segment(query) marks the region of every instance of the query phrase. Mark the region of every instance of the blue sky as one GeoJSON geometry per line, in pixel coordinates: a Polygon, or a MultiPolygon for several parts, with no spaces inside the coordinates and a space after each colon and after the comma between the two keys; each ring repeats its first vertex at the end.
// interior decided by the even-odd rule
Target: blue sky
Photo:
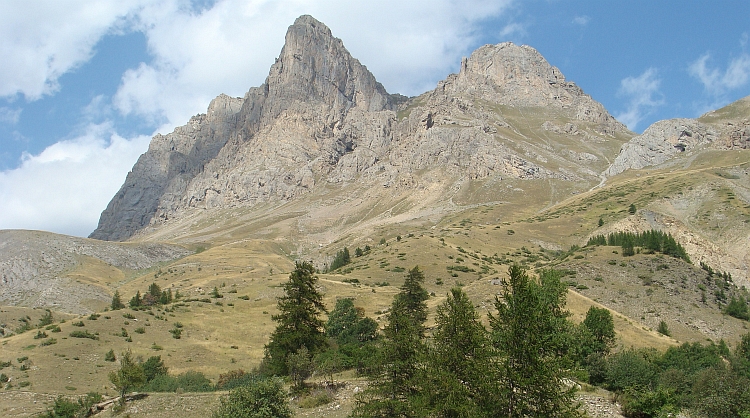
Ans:
{"type": "Polygon", "coordinates": [[[283,44],[285,30],[300,14],[310,14],[328,25],[355,57],[368,67],[389,92],[416,95],[434,87],[437,82],[458,69],[461,58],[483,44],[510,41],[531,46],[636,133],[658,120],[679,117],[692,118],[750,94],[750,1],[691,1],[455,0],[354,2],[342,0],[227,0],[205,1],[172,0],[90,1],[67,3],[51,1],[12,1],[3,3],[0,15],[0,147],[0,228],[42,229],[85,237],[95,228],[99,216],[155,133],[168,133],[195,114],[205,112],[210,100],[221,93],[237,96],[262,83],[283,44]]]}

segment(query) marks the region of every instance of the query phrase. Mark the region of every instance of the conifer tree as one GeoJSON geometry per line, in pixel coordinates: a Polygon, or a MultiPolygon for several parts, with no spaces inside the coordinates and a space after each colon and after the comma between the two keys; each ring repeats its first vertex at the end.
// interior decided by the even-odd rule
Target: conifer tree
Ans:
{"type": "Polygon", "coordinates": [[[422,403],[434,416],[467,417],[492,416],[492,411],[485,407],[493,403],[488,401],[492,394],[483,392],[486,381],[491,380],[491,376],[489,341],[486,329],[480,322],[473,305],[466,294],[459,288],[453,288],[449,294],[446,301],[438,307],[433,343],[428,353],[423,379],[426,387],[422,394],[426,398],[422,403]]]}
{"type": "Polygon", "coordinates": [[[110,305],[111,310],[116,310],[123,309],[125,306],[122,302],[120,295],[118,290],[116,290],[114,294],[111,303],[111,307],[110,305]]]}
{"type": "Polygon", "coordinates": [[[131,299],[129,303],[130,307],[133,308],[142,306],[142,300],[141,296],[140,291],[137,291],[136,295],[132,298],[131,299]]]}
{"type": "Polygon", "coordinates": [[[567,313],[564,309],[566,288],[559,280],[559,274],[551,270],[540,272],[540,283],[533,282],[522,267],[514,265],[509,268],[509,275],[501,298],[496,297],[495,306],[497,310],[496,316],[490,315],[492,339],[500,364],[501,378],[497,383],[498,402],[495,407],[497,416],[518,417],[536,416],[555,417],[573,416],[576,412],[572,402],[572,389],[566,389],[562,384],[563,370],[562,354],[567,325],[567,313]]]}
{"type": "Polygon", "coordinates": [[[269,373],[275,375],[289,375],[289,368],[287,362],[287,357],[298,352],[304,346],[310,356],[314,356],[327,345],[324,330],[324,322],[319,316],[326,312],[321,293],[315,287],[317,279],[314,266],[309,262],[298,262],[288,281],[284,285],[284,295],[278,298],[277,307],[280,313],[271,317],[278,324],[265,348],[264,365],[269,373]]]}
{"type": "Polygon", "coordinates": [[[370,387],[358,398],[358,403],[352,415],[356,417],[411,417],[417,415],[415,402],[423,391],[417,378],[421,365],[420,361],[424,351],[423,339],[425,330],[424,325],[427,315],[427,309],[425,301],[429,296],[422,286],[425,277],[418,267],[414,267],[409,273],[399,293],[394,298],[388,317],[388,323],[384,330],[383,343],[377,359],[377,364],[370,372],[370,387]]]}

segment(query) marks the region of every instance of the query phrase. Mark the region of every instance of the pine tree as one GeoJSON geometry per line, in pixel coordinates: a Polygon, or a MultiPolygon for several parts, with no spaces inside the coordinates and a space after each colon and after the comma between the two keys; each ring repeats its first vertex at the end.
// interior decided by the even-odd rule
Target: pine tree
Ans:
{"type": "Polygon", "coordinates": [[[131,299],[129,303],[130,307],[133,308],[142,306],[142,300],[141,296],[140,291],[137,291],[136,295],[132,298],[131,299]]]}
{"type": "Polygon", "coordinates": [[[358,403],[352,415],[356,417],[411,417],[416,415],[415,402],[423,391],[417,378],[419,371],[422,366],[420,361],[424,352],[424,325],[427,315],[427,309],[425,301],[429,296],[423,286],[424,276],[418,267],[414,267],[409,273],[399,293],[394,298],[388,317],[388,323],[384,330],[384,340],[375,367],[369,372],[370,386],[358,399],[358,403]]]}
{"type": "Polygon", "coordinates": [[[321,293],[315,287],[317,279],[314,266],[309,262],[297,262],[295,270],[289,275],[289,281],[284,284],[284,295],[278,298],[277,306],[279,314],[272,317],[278,324],[265,348],[264,364],[270,374],[277,375],[289,375],[287,357],[298,352],[302,347],[306,348],[310,356],[314,356],[327,345],[324,330],[324,322],[319,316],[326,312],[321,293]]]}
{"type": "Polygon", "coordinates": [[[423,285],[425,279],[424,275],[417,265],[409,271],[404,283],[400,289],[400,293],[396,295],[396,299],[400,299],[403,305],[404,312],[418,328],[420,338],[424,336],[425,329],[423,325],[427,318],[427,307],[425,302],[429,296],[423,285]]]}
{"type": "Polygon", "coordinates": [[[493,416],[491,409],[487,407],[491,402],[492,393],[483,393],[486,387],[485,382],[491,379],[490,355],[488,335],[467,295],[459,288],[453,288],[445,302],[438,307],[435,331],[433,337],[433,344],[430,348],[422,378],[426,386],[422,393],[426,399],[421,403],[430,411],[431,416],[468,417],[493,416]]]}
{"type": "Polygon", "coordinates": [[[123,304],[118,290],[116,290],[114,294],[111,303],[111,307],[110,305],[111,310],[117,310],[125,308],[125,305],[123,304]]]}
{"type": "Polygon", "coordinates": [[[490,321],[493,344],[497,351],[502,377],[497,383],[498,403],[496,407],[497,415],[511,417],[541,416],[552,417],[574,416],[575,410],[572,401],[572,389],[566,389],[562,384],[563,370],[562,353],[568,313],[563,309],[566,289],[559,279],[559,274],[551,270],[541,271],[539,284],[530,279],[525,270],[517,265],[510,267],[502,297],[495,300],[497,316],[490,315],[490,321]]]}

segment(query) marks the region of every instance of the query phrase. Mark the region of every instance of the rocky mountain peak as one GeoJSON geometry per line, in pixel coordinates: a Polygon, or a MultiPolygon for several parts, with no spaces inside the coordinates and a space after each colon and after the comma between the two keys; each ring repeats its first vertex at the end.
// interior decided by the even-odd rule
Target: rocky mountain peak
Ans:
{"type": "Polygon", "coordinates": [[[271,117],[276,117],[285,107],[294,106],[294,102],[304,102],[306,106],[310,104],[320,104],[342,114],[353,107],[368,111],[378,111],[389,107],[389,95],[365,66],[351,56],[340,39],[334,37],[328,27],[310,16],[300,16],[288,29],[284,46],[279,57],[271,68],[266,83],[268,97],[271,101],[268,111],[271,117]]]}
{"type": "Polygon", "coordinates": [[[453,75],[443,82],[442,89],[450,95],[463,94],[509,106],[522,107],[549,107],[574,110],[576,119],[599,124],[603,133],[611,134],[618,131],[627,131],[626,127],[609,114],[605,108],[586,94],[574,83],[566,79],[559,69],[549,64],[545,58],[535,49],[526,45],[517,45],[511,42],[506,42],[498,44],[482,46],[462,61],[459,74],[453,75]]]}
{"type": "Polygon", "coordinates": [[[599,178],[585,163],[607,161],[604,152],[616,132],[626,130],[606,110],[553,67],[534,48],[507,43],[483,46],[462,62],[461,71],[440,82],[435,90],[413,99],[389,95],[372,73],[346,50],[342,41],[332,35],[330,28],[310,16],[301,16],[288,28],[285,43],[264,84],[250,89],[243,99],[221,95],[212,101],[206,114],[196,116],[168,135],[155,135],[148,152],[141,157],[101,217],[93,238],[121,241],[147,229],[155,230],[190,211],[254,206],[259,203],[290,201],[333,185],[355,184],[369,195],[377,187],[397,193],[417,187],[449,188],[451,182],[495,178],[533,179],[554,178],[572,181],[599,178]],[[539,120],[532,129],[547,137],[547,131],[570,133],[572,137],[559,142],[539,144],[535,133],[519,142],[511,125],[515,117],[501,106],[530,108],[522,123],[528,126],[531,114],[539,120]],[[550,118],[574,122],[565,127],[548,126],[550,118]],[[420,184],[427,171],[432,173],[420,184]]]}

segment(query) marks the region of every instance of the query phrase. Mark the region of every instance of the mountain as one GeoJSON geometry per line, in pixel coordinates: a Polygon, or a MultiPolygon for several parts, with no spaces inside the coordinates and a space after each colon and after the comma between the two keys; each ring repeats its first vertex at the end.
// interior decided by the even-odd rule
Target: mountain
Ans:
{"type": "Polygon", "coordinates": [[[264,202],[287,202],[329,186],[356,183],[366,190],[384,186],[398,190],[438,188],[444,190],[459,188],[466,179],[554,179],[569,183],[564,187],[582,190],[596,183],[612,152],[633,135],[598,103],[562,75],[531,47],[508,43],[484,46],[462,61],[460,72],[439,83],[436,89],[414,98],[388,94],[364,65],[355,60],[326,26],[309,16],[302,16],[288,30],[284,47],[262,86],[250,89],[243,99],[221,95],[212,101],[206,114],[198,115],[168,135],[156,135],[102,215],[92,239],[123,240],[196,211],[251,206],[264,202]]]}
{"type": "MultiPolygon", "coordinates": [[[[504,43],[478,48],[432,90],[411,98],[389,93],[323,24],[303,15],[289,29],[284,47],[264,83],[241,98],[219,95],[206,111],[167,135],[156,135],[102,215],[92,240],[34,231],[0,231],[0,335],[3,339],[3,371],[18,389],[0,391],[0,412],[11,417],[41,412],[65,390],[64,396],[111,389],[106,376],[118,366],[105,360],[107,350],[147,358],[159,352],[172,374],[198,370],[214,381],[223,373],[257,368],[273,328],[277,299],[297,260],[310,260],[320,269],[318,287],[329,310],[343,297],[352,298],[358,310],[382,325],[407,270],[417,265],[425,273],[431,327],[436,309],[453,286],[465,290],[482,318],[492,311],[510,264],[534,270],[553,268],[563,274],[571,320],[581,321],[591,306],[608,308],[614,316],[618,350],[628,347],[662,349],[683,342],[725,341],[731,348],[747,330],[747,322],[725,314],[730,299],[748,296],[750,259],[750,97],[696,118],[659,121],[639,135],[632,133],[531,47],[504,43]],[[620,246],[586,245],[593,236],[655,229],[671,235],[687,252],[691,262],[641,248],[626,258],[620,246]],[[108,310],[115,291],[126,301],[155,287],[173,293],[175,303],[118,311],[108,310]],[[330,271],[331,261],[345,247],[353,255],[349,264],[330,271]],[[44,309],[51,308],[55,323],[43,327],[44,309]],[[656,332],[662,321],[669,326],[671,338],[656,332]]],[[[209,416],[219,394],[153,394],[125,412],[140,416],[209,416]]],[[[353,406],[356,381],[329,407],[305,409],[309,416],[346,416],[353,406]]]]}

